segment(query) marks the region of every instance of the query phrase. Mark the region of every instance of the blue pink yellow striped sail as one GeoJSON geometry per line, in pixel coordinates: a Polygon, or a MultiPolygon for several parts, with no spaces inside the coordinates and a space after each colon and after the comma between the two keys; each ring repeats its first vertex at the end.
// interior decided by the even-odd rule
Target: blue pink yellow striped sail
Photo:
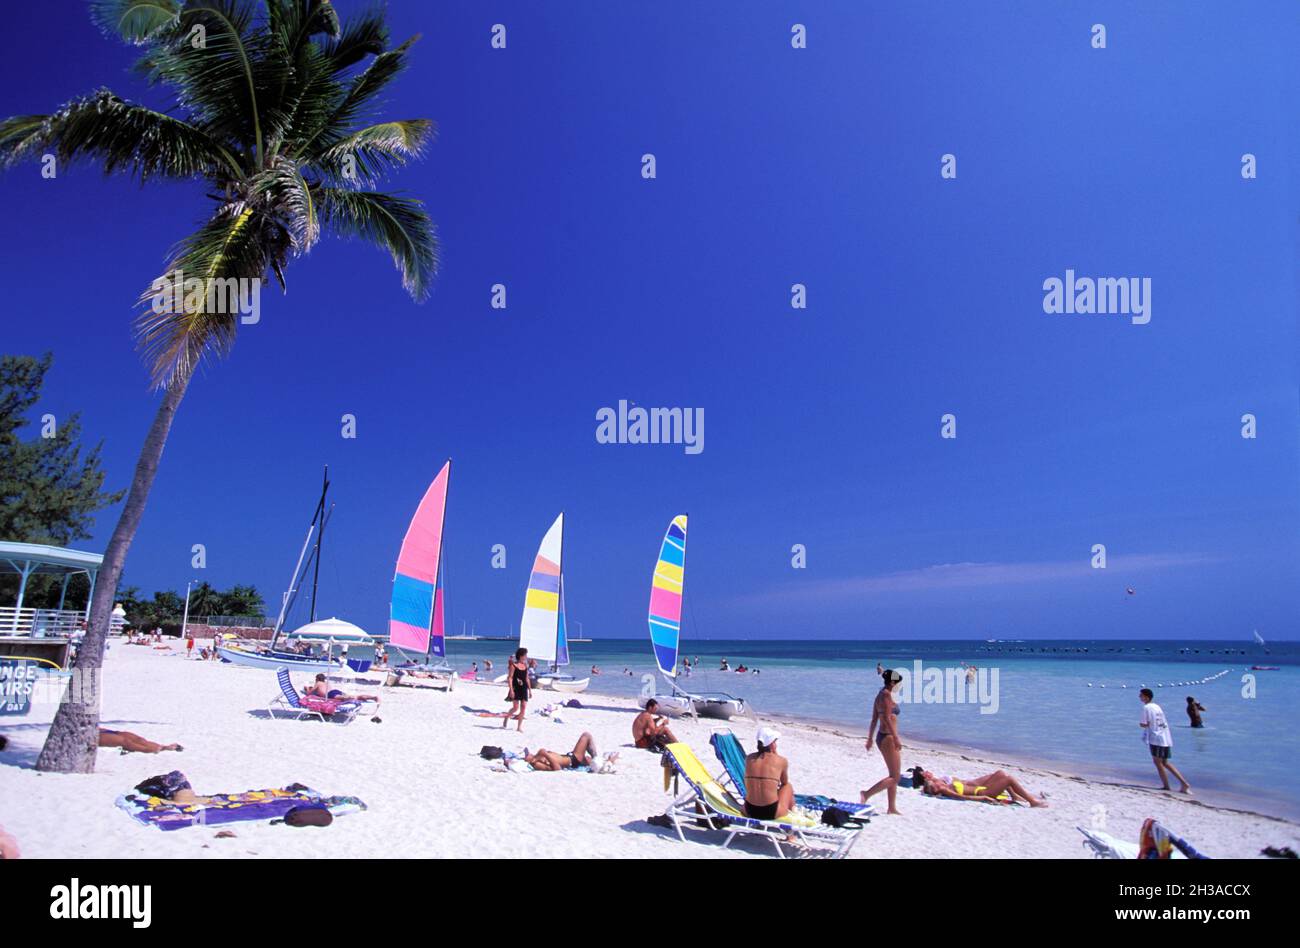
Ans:
{"type": "Polygon", "coordinates": [[[520,647],[528,649],[528,657],[540,661],[555,661],[557,656],[557,643],[559,626],[563,523],[563,512],[556,519],[541,542],[529,580],[520,629],[520,647]]]}
{"type": "Polygon", "coordinates": [[[441,547],[450,465],[448,460],[426,491],[407,530],[399,555],[394,579],[390,612],[389,639],[392,646],[445,657],[445,641],[443,625],[443,601],[441,577],[441,547]]]}
{"type": "Polygon", "coordinates": [[[684,586],[684,564],[686,545],[687,515],[678,515],[671,522],[665,535],[653,575],[648,618],[650,636],[658,667],[663,674],[672,677],[676,675],[680,632],[682,601],[684,586]]]}

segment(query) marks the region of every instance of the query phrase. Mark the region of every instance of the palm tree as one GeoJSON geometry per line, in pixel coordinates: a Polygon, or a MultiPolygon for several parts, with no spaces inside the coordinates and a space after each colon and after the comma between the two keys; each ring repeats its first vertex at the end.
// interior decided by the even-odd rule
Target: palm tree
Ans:
{"type": "Polygon", "coordinates": [[[194,616],[201,616],[224,615],[219,606],[220,594],[206,581],[196,585],[190,595],[190,610],[194,616]]]}
{"type": "Polygon", "coordinates": [[[428,119],[377,121],[376,97],[402,71],[414,39],[390,48],[382,10],[343,23],[328,0],[90,0],[91,15],[105,31],[143,48],[137,67],[146,80],[174,95],[175,107],[166,113],[124,100],[105,88],[70,102],[51,114],[14,116],[0,123],[0,166],[53,154],[63,166],[82,160],[97,161],[107,173],[124,172],[146,181],[156,177],[203,180],[210,200],[206,222],[175,246],[161,278],[140,296],[135,332],[161,403],[142,447],[124,509],[108,543],[69,697],[59,708],[36,767],[42,770],[89,773],[94,767],[100,702],[98,682],[112,603],[129,547],[138,528],[173,419],[199,362],[226,354],[234,341],[240,315],[201,293],[181,298],[157,292],[175,271],[210,288],[231,280],[261,280],[271,273],[284,290],[286,263],[310,250],[325,229],[373,243],[391,254],[408,292],[417,300],[425,299],[438,262],[434,228],[420,201],[373,189],[386,174],[420,153],[434,130],[428,119]]]}

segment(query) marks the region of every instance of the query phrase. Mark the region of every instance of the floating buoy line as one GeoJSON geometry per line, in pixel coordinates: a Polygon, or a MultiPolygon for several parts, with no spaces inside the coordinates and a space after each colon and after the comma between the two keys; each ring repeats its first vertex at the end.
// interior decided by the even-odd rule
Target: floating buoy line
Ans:
{"type": "MultiPolygon", "coordinates": [[[[1144,682],[1135,687],[1140,688],[1151,687],[1155,688],[1172,687],[1183,687],[1208,684],[1231,673],[1234,669],[1228,668],[1201,679],[1179,681],[1157,682],[1153,687],[1144,682]]],[[[1121,689],[1126,689],[1130,686],[1126,684],[1112,685],[1121,689]]],[[[1094,687],[1094,683],[1090,681],[1085,684],[1090,688],[1094,687]]],[[[1101,683],[1095,687],[1107,688],[1107,684],[1101,683]]]]}

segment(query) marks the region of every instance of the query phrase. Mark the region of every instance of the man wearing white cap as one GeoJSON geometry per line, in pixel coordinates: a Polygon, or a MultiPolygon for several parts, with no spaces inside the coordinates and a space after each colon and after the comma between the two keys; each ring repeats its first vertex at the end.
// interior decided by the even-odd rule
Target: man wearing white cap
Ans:
{"type": "Polygon", "coordinates": [[[747,815],[755,819],[770,820],[778,819],[789,813],[794,803],[794,791],[788,776],[788,761],[776,752],[776,745],[781,734],[774,728],[766,725],[759,729],[757,736],[758,750],[746,757],[746,793],[745,806],[747,815]]]}

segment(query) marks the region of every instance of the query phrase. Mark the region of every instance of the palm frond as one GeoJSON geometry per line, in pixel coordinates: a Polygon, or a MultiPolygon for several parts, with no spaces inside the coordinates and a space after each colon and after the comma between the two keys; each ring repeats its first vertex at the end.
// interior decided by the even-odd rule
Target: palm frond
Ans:
{"type": "Polygon", "coordinates": [[[29,157],[39,150],[45,139],[45,126],[50,117],[46,115],[22,115],[9,118],[0,123],[0,168],[8,168],[29,157]]]}
{"type": "Polygon", "coordinates": [[[438,266],[438,249],[435,229],[421,201],[380,192],[368,192],[326,187],[318,190],[317,205],[323,223],[341,235],[360,238],[388,251],[402,275],[404,287],[416,301],[425,299],[438,266]]]}
{"type": "Polygon", "coordinates": [[[296,164],[286,159],[273,159],[268,169],[250,179],[248,186],[250,202],[256,205],[260,218],[274,222],[290,237],[293,251],[300,254],[308,252],[319,238],[320,226],[316,207],[308,183],[303,177],[296,164]]]}
{"type": "Polygon", "coordinates": [[[167,33],[140,61],[137,68],[152,82],[160,82],[173,88],[182,107],[191,113],[194,123],[216,138],[236,140],[254,155],[254,165],[260,167],[265,157],[260,95],[280,88],[293,66],[281,57],[268,54],[272,41],[268,31],[257,29],[250,0],[187,0],[175,29],[167,33]]]}
{"type": "Polygon", "coordinates": [[[178,0],[90,0],[91,19],[106,32],[133,44],[140,45],[149,42],[176,25],[181,4],[178,0]]]}
{"type": "Polygon", "coordinates": [[[374,185],[388,171],[420,155],[435,131],[434,123],[426,119],[383,122],[358,130],[316,157],[307,160],[310,166],[332,182],[340,185],[365,186],[374,185]]]}
{"type": "Polygon", "coordinates": [[[40,150],[52,150],[64,164],[87,158],[98,160],[106,174],[125,169],[145,180],[156,175],[174,178],[197,176],[228,178],[243,173],[232,155],[202,131],[181,120],[126,101],[103,88],[91,96],[72,101],[50,116],[21,116],[0,123],[0,162],[9,165],[40,150]]]}
{"type": "Polygon", "coordinates": [[[383,89],[404,70],[406,57],[411,47],[419,38],[418,34],[400,46],[376,56],[367,67],[348,84],[347,91],[326,119],[305,134],[300,145],[294,152],[298,156],[319,155],[346,137],[366,108],[383,89]]]}
{"type": "Polygon", "coordinates": [[[313,130],[327,123],[344,91],[344,87],[333,74],[326,56],[316,43],[308,43],[301,46],[294,55],[292,74],[286,78],[284,85],[273,98],[268,96],[265,112],[266,139],[269,159],[275,157],[287,146],[292,147],[307,130],[313,130]]]}
{"type": "Polygon", "coordinates": [[[335,73],[342,73],[368,56],[378,56],[388,48],[389,34],[382,11],[372,11],[360,15],[349,22],[338,37],[325,44],[324,50],[335,73]]]}
{"type": "Polygon", "coordinates": [[[189,377],[204,358],[226,356],[234,342],[240,314],[225,307],[212,307],[206,294],[209,281],[230,279],[261,280],[267,268],[267,250],[252,207],[235,205],[224,208],[201,229],[178,246],[164,274],[140,297],[144,306],[135,323],[136,337],[155,386],[164,387],[189,377]],[[200,291],[186,300],[185,283],[195,280],[200,291]],[[182,288],[179,303],[168,290],[177,284],[182,288]]]}

